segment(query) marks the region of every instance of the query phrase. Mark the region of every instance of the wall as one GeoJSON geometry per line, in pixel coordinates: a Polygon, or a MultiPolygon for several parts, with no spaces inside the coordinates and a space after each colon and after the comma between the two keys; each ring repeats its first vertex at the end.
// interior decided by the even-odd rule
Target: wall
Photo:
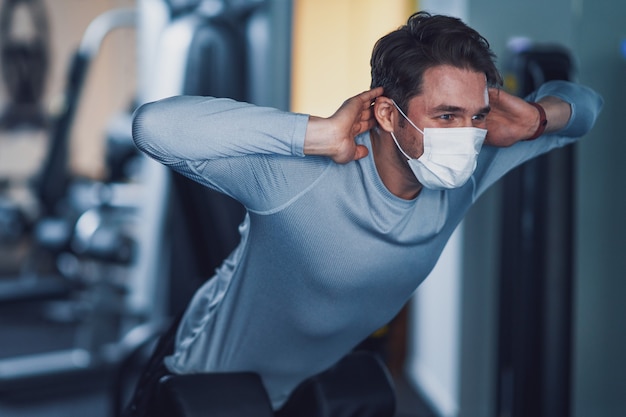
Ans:
{"type": "Polygon", "coordinates": [[[413,9],[415,3],[410,0],[400,0],[389,3],[375,0],[294,0],[294,13],[292,67],[292,92],[291,97],[292,109],[325,117],[331,115],[341,104],[344,100],[369,88],[370,82],[370,69],[369,62],[372,48],[376,40],[401,24],[413,9]]]}

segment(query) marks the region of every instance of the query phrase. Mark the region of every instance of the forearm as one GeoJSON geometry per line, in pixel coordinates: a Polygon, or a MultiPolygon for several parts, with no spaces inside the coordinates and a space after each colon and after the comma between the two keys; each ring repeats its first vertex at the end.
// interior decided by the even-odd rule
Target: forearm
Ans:
{"type": "Polygon", "coordinates": [[[346,100],[330,118],[323,118],[310,116],[305,136],[304,153],[308,155],[326,156],[338,163],[347,163],[364,157],[369,153],[365,146],[355,144],[354,140],[356,136],[372,128],[376,125],[372,104],[383,92],[383,88],[379,87],[361,93],[346,100]]]}
{"type": "MultiPolygon", "coordinates": [[[[564,128],[568,123],[571,117],[571,107],[570,103],[564,101],[554,96],[545,96],[536,102],[544,108],[547,123],[545,127],[544,134],[556,132],[564,128]]],[[[537,123],[537,129],[539,129],[539,125],[537,123]]]]}
{"type": "Polygon", "coordinates": [[[534,93],[527,97],[527,101],[535,101],[541,104],[545,109],[548,122],[545,133],[557,133],[561,136],[572,137],[580,137],[585,135],[593,126],[601,110],[603,103],[602,97],[590,88],[574,83],[563,81],[551,81],[543,85],[534,93]]]}
{"type": "Polygon", "coordinates": [[[314,116],[309,116],[305,138],[304,147],[304,155],[311,155],[330,156],[337,152],[337,142],[331,140],[336,134],[334,133],[332,124],[326,119],[314,116]]]}

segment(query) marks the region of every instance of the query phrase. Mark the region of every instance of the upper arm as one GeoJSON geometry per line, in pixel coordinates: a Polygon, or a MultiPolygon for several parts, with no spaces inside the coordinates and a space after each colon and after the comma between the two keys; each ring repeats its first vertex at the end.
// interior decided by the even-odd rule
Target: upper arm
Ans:
{"type": "Polygon", "coordinates": [[[329,162],[324,158],[303,157],[302,149],[308,116],[280,111],[275,109],[260,107],[227,99],[200,97],[179,96],[143,105],[136,111],[133,122],[133,137],[137,147],[151,157],[193,180],[236,199],[249,209],[259,211],[267,211],[279,206],[295,196],[317,178],[329,162]]]}

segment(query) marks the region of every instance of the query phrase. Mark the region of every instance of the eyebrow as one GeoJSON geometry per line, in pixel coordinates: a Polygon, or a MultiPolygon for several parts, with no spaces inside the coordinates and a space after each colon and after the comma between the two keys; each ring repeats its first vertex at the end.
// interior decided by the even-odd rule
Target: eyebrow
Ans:
{"type": "MultiPolygon", "coordinates": [[[[447,105],[440,105],[435,108],[434,111],[437,112],[462,113],[465,109],[457,106],[447,105]]],[[[491,111],[491,107],[489,105],[484,107],[477,112],[477,114],[486,114],[490,112],[491,111]]]]}

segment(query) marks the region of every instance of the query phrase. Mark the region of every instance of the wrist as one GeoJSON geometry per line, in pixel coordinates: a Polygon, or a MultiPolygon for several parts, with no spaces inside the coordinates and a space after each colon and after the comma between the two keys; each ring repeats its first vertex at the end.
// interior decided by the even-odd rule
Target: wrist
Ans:
{"type": "Polygon", "coordinates": [[[543,135],[548,124],[546,112],[542,105],[538,103],[534,102],[530,102],[528,103],[537,109],[538,113],[539,120],[536,129],[532,135],[526,139],[527,141],[534,140],[543,135]]]}
{"type": "Polygon", "coordinates": [[[304,155],[312,155],[325,156],[333,158],[338,153],[337,144],[334,140],[336,135],[331,119],[314,116],[309,116],[305,137],[304,146],[304,155]]]}
{"type": "Polygon", "coordinates": [[[305,137],[304,146],[304,155],[321,155],[325,156],[329,154],[327,143],[326,143],[329,136],[327,124],[325,123],[325,119],[315,116],[309,116],[305,137]]]}
{"type": "Polygon", "coordinates": [[[571,117],[572,111],[571,104],[555,96],[546,96],[537,101],[545,111],[547,122],[543,134],[548,133],[556,132],[564,128],[568,123],[571,117]]]}

